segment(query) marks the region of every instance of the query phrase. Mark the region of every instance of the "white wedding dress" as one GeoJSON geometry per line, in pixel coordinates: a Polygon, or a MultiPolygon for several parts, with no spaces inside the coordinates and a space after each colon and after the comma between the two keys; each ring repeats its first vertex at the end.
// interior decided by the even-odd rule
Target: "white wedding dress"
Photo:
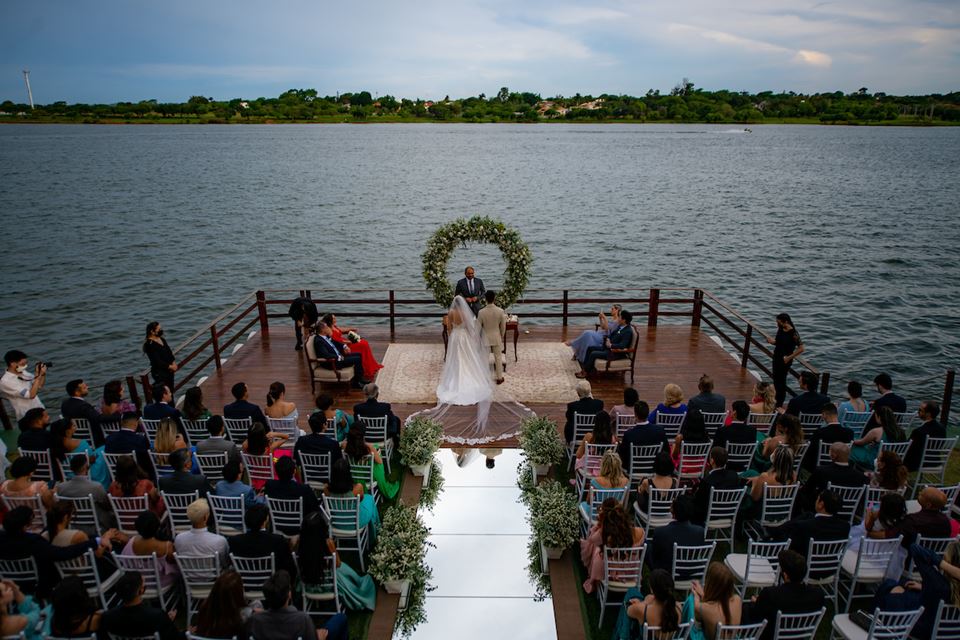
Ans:
{"type": "Polygon", "coordinates": [[[490,359],[490,348],[485,342],[477,319],[462,297],[456,296],[450,308],[450,315],[453,326],[449,333],[446,357],[437,389],[438,405],[432,408],[412,414],[406,421],[419,417],[431,418],[443,424],[445,441],[457,444],[478,445],[512,437],[518,434],[521,420],[537,415],[522,404],[515,402],[503,388],[495,386],[490,359]]]}

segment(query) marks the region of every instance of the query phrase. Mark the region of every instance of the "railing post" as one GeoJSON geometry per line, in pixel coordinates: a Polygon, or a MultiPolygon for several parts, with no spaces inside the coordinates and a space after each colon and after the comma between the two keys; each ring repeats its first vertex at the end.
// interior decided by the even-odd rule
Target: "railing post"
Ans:
{"type": "Polygon", "coordinates": [[[650,289],[649,302],[648,326],[653,327],[657,326],[659,309],[660,289],[654,289],[650,289]]]}
{"type": "Polygon", "coordinates": [[[828,395],[829,384],[830,380],[830,373],[827,371],[822,371],[820,378],[820,394],[828,395]]]}
{"type": "Polygon", "coordinates": [[[256,291],[256,297],[261,330],[265,335],[269,332],[267,311],[265,301],[265,293],[261,290],[256,291]]]}
{"type": "Polygon", "coordinates": [[[953,389],[955,385],[955,369],[950,368],[946,371],[944,391],[941,406],[941,418],[942,424],[946,427],[948,423],[951,405],[953,389]]]}
{"type": "Polygon", "coordinates": [[[568,326],[569,302],[569,290],[563,290],[562,315],[562,326],[568,326]]]}
{"type": "Polygon", "coordinates": [[[152,399],[152,391],[148,375],[143,373],[140,380],[142,389],[143,389],[144,401],[145,404],[149,404],[152,399]]]}
{"type": "Polygon", "coordinates": [[[219,346],[216,325],[210,326],[211,334],[213,354],[217,370],[222,370],[221,354],[219,346]]]}
{"type": "Polygon", "coordinates": [[[752,340],[752,325],[748,324],[746,334],[744,346],[741,359],[741,367],[746,369],[749,359],[749,353],[752,340]]]}
{"type": "Polygon", "coordinates": [[[126,382],[130,399],[137,407],[139,411],[143,405],[137,387],[135,378],[132,376],[126,376],[126,382]]]}
{"type": "Polygon", "coordinates": [[[391,339],[394,339],[395,335],[395,290],[390,289],[389,292],[389,318],[391,339]]]}
{"type": "Polygon", "coordinates": [[[696,289],[694,292],[692,319],[691,323],[693,327],[700,327],[701,322],[703,295],[702,289],[696,289]]]}

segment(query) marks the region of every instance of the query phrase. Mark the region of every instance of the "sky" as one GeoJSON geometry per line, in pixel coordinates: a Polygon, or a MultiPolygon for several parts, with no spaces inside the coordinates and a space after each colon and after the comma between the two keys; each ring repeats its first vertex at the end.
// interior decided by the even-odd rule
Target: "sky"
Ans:
{"type": "Polygon", "coordinates": [[[35,102],[42,104],[58,101],[97,103],[151,99],[180,102],[196,94],[218,99],[274,97],[291,88],[316,88],[321,95],[367,90],[373,94],[422,99],[495,94],[502,86],[547,96],[603,93],[641,95],[654,88],[666,93],[685,77],[703,89],[744,91],[853,92],[862,87],[891,94],[945,93],[960,90],[960,0],[724,0],[463,0],[365,0],[361,2],[212,0],[151,2],[66,0],[1,0],[0,5],[0,100],[27,101],[21,70],[29,68],[35,102]]]}

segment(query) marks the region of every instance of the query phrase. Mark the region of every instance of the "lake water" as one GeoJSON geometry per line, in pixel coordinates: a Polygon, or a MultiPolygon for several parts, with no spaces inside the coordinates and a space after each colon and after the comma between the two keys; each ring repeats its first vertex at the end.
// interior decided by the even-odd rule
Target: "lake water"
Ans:
{"type": "MultiPolygon", "coordinates": [[[[348,126],[0,126],[0,210],[4,239],[0,262],[5,287],[0,302],[0,350],[19,348],[56,364],[44,398],[59,400],[64,382],[77,374],[97,384],[146,366],[139,347],[146,321],[160,318],[173,345],[256,288],[421,288],[419,255],[434,228],[458,216],[480,214],[497,217],[520,230],[535,256],[531,288],[702,286],[772,330],[776,312],[792,313],[814,365],[832,371],[836,394],[850,376],[865,380],[884,369],[913,395],[941,393],[943,369],[960,364],[960,128],[900,128],[756,126],[751,134],[726,125],[352,125],[348,126]]],[[[497,283],[504,264],[494,249],[478,247],[458,251],[450,262],[451,278],[469,262],[488,283],[497,283]]]]}

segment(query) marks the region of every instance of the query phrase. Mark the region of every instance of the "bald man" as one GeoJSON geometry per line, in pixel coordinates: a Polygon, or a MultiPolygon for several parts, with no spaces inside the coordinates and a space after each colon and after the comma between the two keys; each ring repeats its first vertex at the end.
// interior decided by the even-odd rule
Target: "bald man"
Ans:
{"type": "Polygon", "coordinates": [[[917,536],[944,538],[951,537],[951,526],[949,517],[943,512],[947,505],[947,495],[939,489],[932,487],[925,487],[917,498],[922,510],[907,516],[902,524],[903,540],[903,546],[907,548],[916,541],[917,536]]]}
{"type": "Polygon", "coordinates": [[[817,467],[803,487],[800,497],[801,507],[807,510],[812,510],[817,496],[827,488],[828,483],[835,486],[856,487],[862,486],[868,483],[867,476],[853,467],[849,464],[850,446],[842,442],[834,442],[830,448],[830,463],[817,467]]]}

